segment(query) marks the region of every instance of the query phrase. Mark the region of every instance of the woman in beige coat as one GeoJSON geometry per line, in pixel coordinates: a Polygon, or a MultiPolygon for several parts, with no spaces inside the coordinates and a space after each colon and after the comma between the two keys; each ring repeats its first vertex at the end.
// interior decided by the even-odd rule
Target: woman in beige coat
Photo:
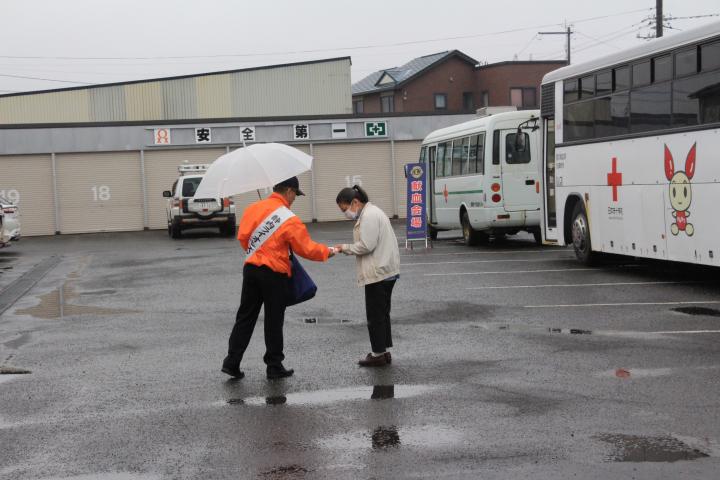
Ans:
{"type": "Polygon", "coordinates": [[[334,246],[337,252],[356,256],[358,286],[364,286],[365,292],[366,314],[372,352],[358,362],[361,367],[379,367],[391,363],[391,355],[386,348],[392,347],[391,324],[390,317],[392,290],[399,276],[399,252],[397,239],[387,215],[379,208],[370,202],[367,193],[357,185],[351,188],[345,188],[338,193],[336,200],[337,205],[347,218],[356,221],[353,230],[353,243],[334,246]]]}

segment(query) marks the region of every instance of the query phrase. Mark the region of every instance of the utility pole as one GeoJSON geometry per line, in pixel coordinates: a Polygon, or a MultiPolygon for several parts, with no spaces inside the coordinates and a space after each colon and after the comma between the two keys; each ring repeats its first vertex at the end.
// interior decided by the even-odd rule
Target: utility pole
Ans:
{"type": "MultiPolygon", "coordinates": [[[[568,25],[565,31],[549,32],[538,32],[539,35],[567,35],[567,42],[566,46],[567,52],[567,64],[570,65],[571,57],[571,34],[574,33],[568,25]]],[[[662,0],[657,0],[660,1],[662,0]]]]}
{"type": "Polygon", "coordinates": [[[663,13],[663,0],[656,0],[656,38],[659,38],[663,36],[663,24],[664,20],[663,13]]]}

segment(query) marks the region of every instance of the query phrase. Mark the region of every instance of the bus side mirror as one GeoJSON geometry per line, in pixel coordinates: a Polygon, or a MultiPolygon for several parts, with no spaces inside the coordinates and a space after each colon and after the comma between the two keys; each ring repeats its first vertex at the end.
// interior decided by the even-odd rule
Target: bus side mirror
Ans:
{"type": "Polygon", "coordinates": [[[526,136],[519,126],[516,132],[514,145],[515,151],[519,152],[523,152],[526,150],[527,146],[526,136]]]}

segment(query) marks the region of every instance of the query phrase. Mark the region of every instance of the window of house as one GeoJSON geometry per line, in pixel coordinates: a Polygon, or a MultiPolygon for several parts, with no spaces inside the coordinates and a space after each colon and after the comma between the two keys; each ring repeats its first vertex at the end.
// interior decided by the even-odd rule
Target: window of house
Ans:
{"type": "Polygon", "coordinates": [[[537,106],[536,93],[536,89],[532,87],[525,87],[521,88],[510,88],[510,97],[511,105],[515,106],[519,108],[531,108],[537,106]]]}
{"type": "Polygon", "coordinates": [[[364,113],[364,104],[362,99],[353,101],[353,112],[356,114],[360,114],[364,113]]]}
{"type": "Polygon", "coordinates": [[[463,107],[464,111],[473,111],[475,108],[475,104],[474,99],[473,92],[463,92],[463,107]]]}
{"type": "Polygon", "coordinates": [[[482,94],[482,107],[488,107],[490,102],[489,101],[489,92],[487,91],[483,91],[482,94]]]}
{"type": "Polygon", "coordinates": [[[381,111],[384,113],[390,113],[394,112],[394,95],[386,95],[381,97],[381,111]]]}
{"type": "Polygon", "coordinates": [[[443,110],[447,109],[447,94],[441,93],[436,93],[434,96],[434,106],[436,110],[443,110]]]}

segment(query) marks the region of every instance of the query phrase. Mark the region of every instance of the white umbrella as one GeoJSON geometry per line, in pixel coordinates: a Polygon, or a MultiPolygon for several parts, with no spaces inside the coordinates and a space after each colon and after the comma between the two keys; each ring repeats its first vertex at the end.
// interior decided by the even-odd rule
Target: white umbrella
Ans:
{"type": "Polygon", "coordinates": [[[297,149],[280,143],[267,143],[263,144],[255,144],[235,150],[219,157],[210,167],[205,174],[195,193],[194,198],[208,198],[227,197],[273,186],[289,178],[310,170],[314,158],[297,149]]]}

